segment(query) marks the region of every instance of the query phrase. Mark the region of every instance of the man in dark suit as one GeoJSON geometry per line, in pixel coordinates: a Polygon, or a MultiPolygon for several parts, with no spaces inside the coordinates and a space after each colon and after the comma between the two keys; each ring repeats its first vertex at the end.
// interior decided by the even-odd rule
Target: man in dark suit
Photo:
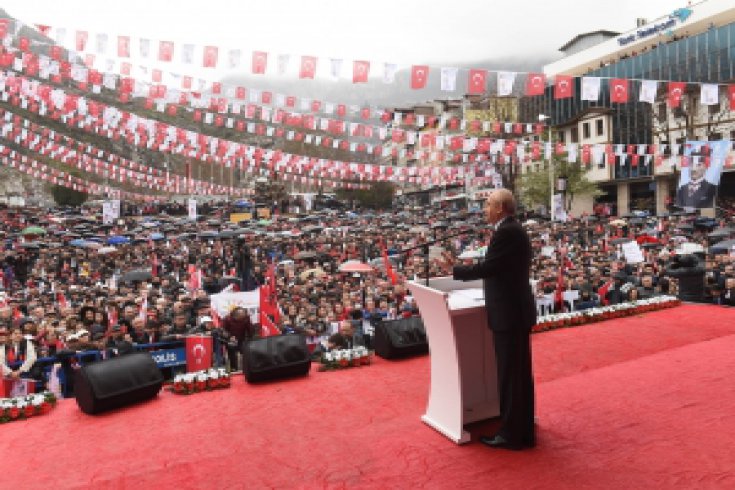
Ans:
{"type": "Polygon", "coordinates": [[[487,221],[495,227],[495,233],[488,247],[484,260],[474,265],[458,266],[454,267],[454,278],[460,280],[484,279],[484,290],[488,324],[493,334],[498,375],[501,427],[497,434],[491,437],[480,437],[481,442],[493,448],[521,449],[535,446],[534,411],[534,389],[530,343],[530,330],[536,322],[536,308],[529,280],[532,252],[530,241],[524,229],[514,217],[516,206],[512,193],[505,189],[497,189],[489,196],[484,209],[487,221]]]}
{"type": "Polygon", "coordinates": [[[714,206],[714,199],[716,192],[717,186],[709,182],[705,178],[706,167],[705,162],[705,156],[693,153],[690,168],[690,181],[677,189],[677,196],[676,201],[677,205],[682,207],[703,208],[709,208],[714,206]]]}

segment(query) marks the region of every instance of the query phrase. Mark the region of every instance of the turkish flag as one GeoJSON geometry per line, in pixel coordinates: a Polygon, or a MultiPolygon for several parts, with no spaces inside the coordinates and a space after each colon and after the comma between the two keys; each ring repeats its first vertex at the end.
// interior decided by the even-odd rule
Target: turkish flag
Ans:
{"type": "Polygon", "coordinates": [[[526,95],[531,96],[543,95],[545,90],[546,80],[545,75],[541,73],[528,73],[526,81],[526,95]]]}
{"type": "Polygon", "coordinates": [[[118,57],[123,57],[127,58],[130,57],[130,36],[118,36],[118,40],[117,47],[118,57]]]}
{"type": "Polygon", "coordinates": [[[246,95],[246,91],[245,87],[239,86],[237,87],[236,88],[236,98],[241,99],[245,99],[246,95]]]}
{"type": "Polygon", "coordinates": [[[364,83],[368,81],[368,77],[370,65],[370,61],[353,61],[353,83],[364,83]]]}
{"type": "Polygon", "coordinates": [[[609,84],[610,96],[610,101],[616,103],[628,103],[628,80],[615,78],[610,80],[609,84]]]}
{"type": "Polygon", "coordinates": [[[263,104],[271,104],[272,98],[272,93],[268,91],[264,91],[261,95],[261,100],[263,104]]]}
{"type": "Polygon", "coordinates": [[[61,60],[62,53],[62,49],[59,45],[54,45],[50,47],[50,53],[49,53],[51,58],[57,61],[61,60]]]}
{"type": "Polygon", "coordinates": [[[214,46],[205,46],[203,54],[203,67],[211,68],[215,68],[217,66],[218,52],[218,47],[214,46]]]}
{"type": "Polygon", "coordinates": [[[255,51],[252,54],[252,61],[251,70],[253,74],[264,74],[266,70],[267,66],[267,52],[255,51]]]}
{"type": "Polygon", "coordinates": [[[188,76],[183,76],[182,79],[182,88],[185,89],[191,89],[192,85],[192,77],[188,76]]]}
{"type": "Polygon", "coordinates": [[[88,32],[86,31],[76,31],[76,41],[75,46],[77,51],[84,51],[88,38],[88,32]]]}
{"type": "Polygon", "coordinates": [[[303,79],[306,78],[313,79],[315,75],[316,68],[317,58],[313,56],[302,56],[301,61],[300,72],[299,77],[303,79]]]}
{"type": "Polygon", "coordinates": [[[215,94],[221,94],[222,86],[223,85],[219,82],[213,82],[212,85],[212,93],[215,94]]]}
{"type": "Polygon", "coordinates": [[[410,87],[413,89],[423,89],[426,85],[428,77],[429,71],[429,67],[426,65],[414,65],[411,69],[411,74],[410,87]]]}
{"type": "Polygon", "coordinates": [[[680,106],[682,96],[686,87],[685,82],[668,82],[668,105],[672,108],[676,108],[680,106]]]}
{"type": "Polygon", "coordinates": [[[554,96],[555,99],[559,99],[572,97],[574,93],[573,81],[571,76],[563,75],[558,75],[555,77],[554,96]]]}
{"type": "Polygon", "coordinates": [[[28,37],[23,36],[19,38],[19,49],[22,51],[26,52],[30,50],[30,41],[28,37]]]}
{"type": "Polygon", "coordinates": [[[286,99],[286,106],[292,108],[294,107],[296,103],[296,99],[295,96],[287,96],[286,99]]]}
{"type": "Polygon", "coordinates": [[[153,69],[152,72],[152,81],[158,83],[162,82],[162,71],[159,69],[153,69]]]}
{"type": "Polygon", "coordinates": [[[346,113],[346,106],[343,104],[338,104],[336,110],[336,114],[341,117],[344,117],[346,113]]]}
{"type": "Polygon", "coordinates": [[[127,62],[122,62],[120,65],[120,71],[121,75],[124,75],[129,76],[131,72],[131,64],[127,62]]]}
{"type": "Polygon", "coordinates": [[[159,46],[159,61],[166,62],[171,62],[173,58],[174,44],[170,41],[160,41],[159,46]]]}
{"type": "Polygon", "coordinates": [[[728,94],[729,106],[731,111],[735,110],[735,84],[730,84],[732,85],[728,85],[728,94]]]}
{"type": "Polygon", "coordinates": [[[482,69],[470,69],[468,77],[468,94],[481,94],[485,92],[486,88],[487,71],[482,69]]]}

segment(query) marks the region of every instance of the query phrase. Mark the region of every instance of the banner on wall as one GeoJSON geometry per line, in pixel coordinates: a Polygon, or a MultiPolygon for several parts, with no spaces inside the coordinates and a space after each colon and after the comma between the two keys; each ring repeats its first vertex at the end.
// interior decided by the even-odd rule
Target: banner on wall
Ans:
{"type": "Polygon", "coordinates": [[[561,221],[563,222],[567,220],[567,216],[566,212],[564,208],[564,201],[563,196],[560,192],[559,194],[553,194],[552,205],[552,221],[561,221]]]}
{"type": "Polygon", "coordinates": [[[104,201],[102,207],[102,218],[103,224],[113,224],[114,218],[115,220],[114,206],[112,201],[104,201]]]}
{"type": "Polygon", "coordinates": [[[728,139],[721,141],[687,141],[685,145],[684,154],[686,164],[682,166],[681,172],[676,195],[676,206],[690,208],[713,208],[720,178],[731,143],[728,139]]]}
{"type": "Polygon", "coordinates": [[[197,203],[196,199],[189,199],[188,202],[188,218],[191,220],[195,221],[197,218],[197,203]]]}

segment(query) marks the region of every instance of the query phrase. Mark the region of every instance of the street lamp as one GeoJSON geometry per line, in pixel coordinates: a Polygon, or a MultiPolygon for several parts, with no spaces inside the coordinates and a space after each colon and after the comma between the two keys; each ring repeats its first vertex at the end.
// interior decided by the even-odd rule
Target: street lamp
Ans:
{"type": "MultiPolygon", "coordinates": [[[[551,125],[549,124],[547,129],[548,131],[548,153],[546,153],[546,148],[544,153],[548,155],[547,162],[549,176],[550,198],[550,205],[549,210],[550,220],[554,222],[554,172],[552,166],[552,161],[553,163],[551,152],[552,154],[551,141],[551,125]]],[[[539,122],[550,121],[551,117],[543,114],[539,114],[538,118],[539,122]]]]}

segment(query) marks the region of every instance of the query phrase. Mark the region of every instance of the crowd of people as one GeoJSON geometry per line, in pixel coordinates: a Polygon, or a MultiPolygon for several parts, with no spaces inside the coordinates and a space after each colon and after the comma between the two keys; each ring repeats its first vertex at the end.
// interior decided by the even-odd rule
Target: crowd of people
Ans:
{"type": "MultiPolygon", "coordinates": [[[[167,204],[134,211],[110,224],[102,224],[99,209],[1,209],[3,250],[0,254],[0,364],[4,377],[31,377],[44,383],[49,367],[41,359],[60,364],[68,377],[77,365],[78,352],[95,351],[103,358],[118,356],[151,344],[180,341],[192,333],[211,334],[215,340],[214,363],[238,370],[241,345],[262,333],[258,317],[241,307],[224,313],[213,310],[210,297],[228,287],[252,289],[274,277],[280,314],[276,326],[281,334],[304,334],[315,351],[369,344],[377,322],[419,314],[405,281],[426,276],[449,276],[461,253],[481,248],[492,236],[480,213],[451,209],[397,210],[381,213],[334,210],[306,216],[280,216],[272,222],[229,223],[230,204],[212,203],[207,214],[194,221],[170,214],[167,204]],[[358,260],[372,266],[372,272],[341,272],[342,264],[358,260]]],[[[728,223],[688,215],[660,217],[628,217],[586,216],[558,224],[528,215],[521,217],[535,248],[531,278],[537,298],[554,297],[558,291],[577,290],[576,301],[553,301],[552,310],[583,309],[666,293],[692,300],[735,306],[735,277],[733,253],[712,254],[707,251],[715,242],[708,234],[728,223]],[[622,249],[623,242],[639,241],[644,261],[630,264],[622,249]]]]}

